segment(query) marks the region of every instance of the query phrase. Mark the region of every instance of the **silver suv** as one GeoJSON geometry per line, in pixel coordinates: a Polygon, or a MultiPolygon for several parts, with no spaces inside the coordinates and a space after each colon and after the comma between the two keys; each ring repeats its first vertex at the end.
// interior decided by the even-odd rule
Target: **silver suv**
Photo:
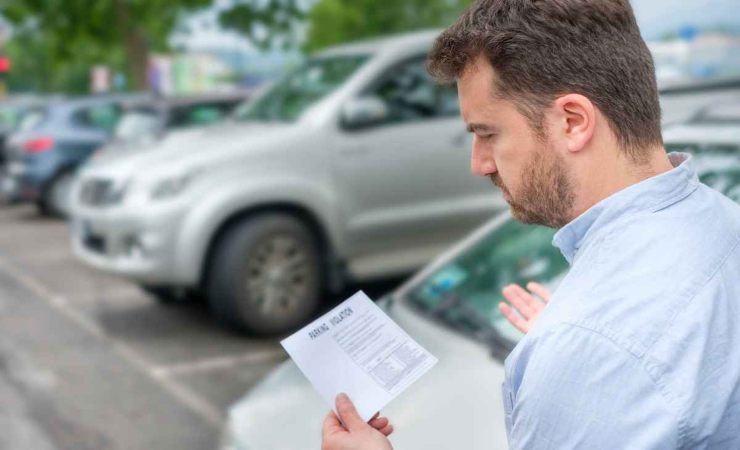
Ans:
{"type": "Polygon", "coordinates": [[[313,315],[326,289],[337,289],[347,280],[361,281],[412,271],[506,205],[485,179],[471,177],[468,166],[468,139],[459,115],[455,88],[436,86],[425,71],[425,57],[437,32],[423,32],[332,48],[309,59],[304,65],[240,109],[232,122],[202,129],[177,132],[146,150],[88,165],[79,175],[74,194],[73,245],[76,254],[89,265],[129,278],[166,301],[176,292],[197,290],[205,293],[214,314],[225,323],[256,333],[278,333],[297,326],[313,315]]]}

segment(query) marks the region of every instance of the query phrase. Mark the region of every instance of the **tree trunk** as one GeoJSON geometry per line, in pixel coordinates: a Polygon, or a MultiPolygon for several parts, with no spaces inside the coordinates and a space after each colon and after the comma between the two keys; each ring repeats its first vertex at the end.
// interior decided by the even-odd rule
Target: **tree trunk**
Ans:
{"type": "Polygon", "coordinates": [[[128,7],[126,0],[115,0],[116,14],[116,21],[119,33],[123,41],[128,63],[128,70],[132,85],[138,90],[149,90],[147,73],[148,71],[148,59],[149,51],[147,42],[143,35],[133,27],[130,19],[128,7]]]}

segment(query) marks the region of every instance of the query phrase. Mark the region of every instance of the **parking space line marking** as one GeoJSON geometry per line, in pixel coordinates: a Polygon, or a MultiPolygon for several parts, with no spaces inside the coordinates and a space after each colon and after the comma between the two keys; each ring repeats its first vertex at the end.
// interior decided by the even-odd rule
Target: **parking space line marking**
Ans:
{"type": "Polygon", "coordinates": [[[208,358],[192,361],[161,366],[151,369],[153,375],[161,378],[217,370],[231,369],[244,364],[261,364],[280,361],[286,358],[285,353],[281,350],[273,350],[247,353],[238,355],[231,355],[208,358]]]}
{"type": "Polygon", "coordinates": [[[75,299],[75,302],[86,303],[99,301],[103,295],[106,300],[115,299],[129,299],[133,297],[140,297],[145,294],[136,291],[136,290],[128,288],[115,288],[111,289],[106,289],[104,294],[99,292],[89,292],[71,293],[67,296],[75,299]]]}
{"type": "Polygon", "coordinates": [[[2,256],[0,256],[0,268],[22,285],[64,316],[95,337],[110,345],[115,353],[158,385],[207,423],[217,429],[221,427],[225,420],[225,414],[216,408],[205,399],[183,386],[172,378],[157,376],[151,369],[153,365],[127,345],[109,336],[96,324],[71,307],[65,298],[54,294],[47,287],[18,270],[2,256]]]}

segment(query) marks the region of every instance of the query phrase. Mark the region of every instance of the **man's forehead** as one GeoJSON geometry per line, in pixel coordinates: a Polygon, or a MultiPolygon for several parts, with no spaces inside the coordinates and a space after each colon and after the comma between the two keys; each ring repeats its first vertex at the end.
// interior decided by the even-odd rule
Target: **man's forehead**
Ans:
{"type": "Polygon", "coordinates": [[[458,90],[459,94],[460,110],[463,121],[468,124],[477,123],[484,123],[493,116],[495,116],[497,111],[506,106],[502,104],[503,100],[493,95],[490,79],[488,83],[483,83],[465,84],[465,82],[458,82],[458,90]]]}

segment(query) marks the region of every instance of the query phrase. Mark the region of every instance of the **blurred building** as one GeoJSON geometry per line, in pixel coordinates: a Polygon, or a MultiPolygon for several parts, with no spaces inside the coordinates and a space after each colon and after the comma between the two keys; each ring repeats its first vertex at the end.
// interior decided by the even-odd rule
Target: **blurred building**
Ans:
{"type": "Polygon", "coordinates": [[[679,38],[665,41],[651,42],[649,46],[655,61],[657,75],[659,84],[672,84],[714,78],[721,78],[740,77],[740,35],[717,32],[708,32],[695,35],[687,33],[679,38]]]}
{"type": "Polygon", "coordinates": [[[274,79],[299,60],[298,54],[242,52],[232,49],[215,49],[207,51],[202,50],[172,55],[159,54],[150,58],[149,75],[149,83],[152,91],[165,95],[180,95],[233,90],[234,89],[254,89],[267,80],[274,79]]]}

